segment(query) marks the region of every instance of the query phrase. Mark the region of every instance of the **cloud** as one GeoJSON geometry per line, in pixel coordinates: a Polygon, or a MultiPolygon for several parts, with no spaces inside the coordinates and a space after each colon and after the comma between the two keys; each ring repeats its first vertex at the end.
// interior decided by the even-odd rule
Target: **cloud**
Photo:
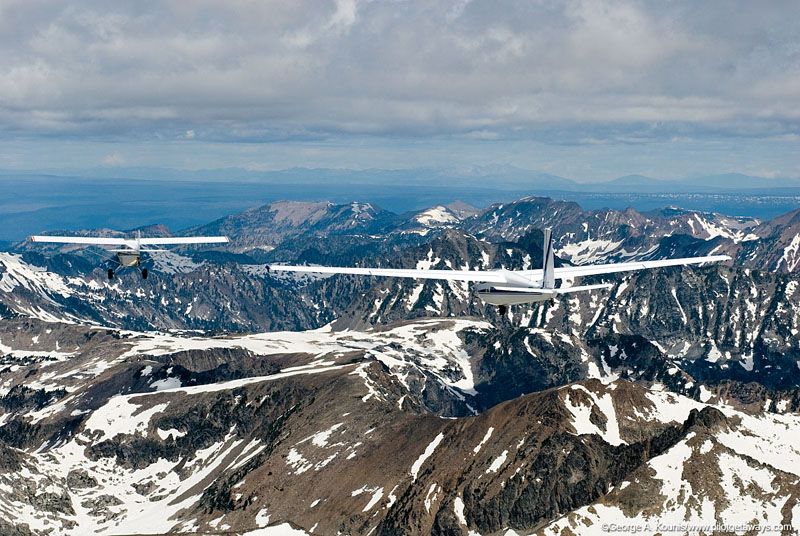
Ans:
{"type": "Polygon", "coordinates": [[[0,124],[7,134],[127,139],[188,138],[202,128],[204,138],[220,141],[259,141],[317,139],[344,135],[518,139],[577,144],[584,140],[669,139],[688,136],[776,137],[797,132],[800,125],[800,51],[796,29],[800,6],[797,2],[743,2],[718,3],[569,0],[561,3],[502,0],[495,2],[407,1],[263,2],[259,0],[112,3],[90,0],[66,3],[5,1],[0,16],[0,124]]]}
{"type": "Polygon", "coordinates": [[[109,154],[105,156],[102,160],[102,164],[108,166],[120,166],[126,164],[126,159],[122,156],[116,153],[112,153],[114,154],[109,154]]]}

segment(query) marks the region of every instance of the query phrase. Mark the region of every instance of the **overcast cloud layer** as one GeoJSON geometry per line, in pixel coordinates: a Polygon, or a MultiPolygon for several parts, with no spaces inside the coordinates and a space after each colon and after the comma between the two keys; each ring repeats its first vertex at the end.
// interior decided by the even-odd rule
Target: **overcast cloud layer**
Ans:
{"type": "MultiPolygon", "coordinates": [[[[0,138],[4,147],[0,167],[36,167],[32,155],[43,147],[64,158],[85,143],[85,165],[174,165],[182,168],[202,152],[220,155],[219,167],[248,164],[279,168],[283,163],[267,148],[259,158],[257,148],[270,143],[293,155],[287,165],[335,165],[348,144],[359,144],[364,157],[340,165],[404,167],[386,147],[418,148],[424,159],[457,161],[461,152],[488,143],[484,158],[503,160],[513,147],[537,147],[551,159],[561,154],[591,167],[580,147],[614,146],[604,157],[631,155],[630,145],[650,147],[670,161],[663,144],[680,144],[679,155],[703,154],[710,144],[721,143],[755,152],[770,145],[771,155],[753,154],[751,169],[719,169],[800,176],[797,149],[800,138],[800,2],[756,2],[514,1],[245,1],[80,2],[7,0],[0,3],[0,138]],[[139,161],[145,147],[158,141],[183,154],[179,159],[139,161]],[[237,144],[246,156],[223,158],[220,144],[237,144]],[[574,154],[542,148],[572,146],[574,154]]],[[[619,173],[647,171],[647,167],[627,170],[620,162],[619,173]]]]}

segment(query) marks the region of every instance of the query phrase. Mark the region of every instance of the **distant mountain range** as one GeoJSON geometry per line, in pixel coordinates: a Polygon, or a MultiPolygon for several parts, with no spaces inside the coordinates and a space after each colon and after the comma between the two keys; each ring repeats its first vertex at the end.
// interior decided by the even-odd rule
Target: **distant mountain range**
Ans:
{"type": "Polygon", "coordinates": [[[508,165],[491,165],[448,168],[369,169],[294,168],[270,171],[258,171],[239,168],[230,168],[199,170],[184,170],[165,168],[129,167],[75,169],[50,169],[21,172],[12,170],[0,170],[0,178],[23,178],[27,176],[71,177],[72,178],[199,181],[235,181],[264,182],[278,184],[359,184],[393,186],[409,186],[430,185],[434,182],[444,186],[457,186],[486,187],[489,179],[492,188],[513,190],[528,188],[545,191],[558,191],[604,193],[766,193],[800,189],[800,178],[767,178],[736,173],[696,176],[672,180],[655,178],[642,175],[629,175],[610,180],[583,182],[539,171],[524,169],[508,165]]]}
{"type": "Polygon", "coordinates": [[[271,172],[259,172],[236,169],[201,171],[125,168],[74,171],[75,176],[12,173],[0,174],[0,240],[16,240],[51,229],[77,230],[100,227],[127,229],[153,224],[165,224],[175,231],[204,224],[211,220],[280,200],[343,204],[353,201],[372,204],[398,214],[461,201],[478,208],[533,195],[578,202],[586,210],[635,208],[641,212],[673,205],[700,211],[770,219],[800,207],[800,181],[792,179],[768,179],[731,174],[674,181],[664,181],[638,176],[624,177],[608,182],[581,183],[547,174],[505,166],[456,169],[361,170],[295,169],[271,172]]]}

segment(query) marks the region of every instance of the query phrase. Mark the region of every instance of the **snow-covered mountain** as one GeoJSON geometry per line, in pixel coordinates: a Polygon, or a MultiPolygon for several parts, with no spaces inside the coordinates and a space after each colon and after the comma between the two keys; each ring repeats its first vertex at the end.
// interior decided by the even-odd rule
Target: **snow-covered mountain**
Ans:
{"type": "MultiPolygon", "coordinates": [[[[251,262],[343,260],[350,254],[369,256],[424,243],[451,229],[460,229],[493,242],[518,240],[536,230],[548,227],[553,229],[559,256],[574,265],[590,262],[654,259],[664,257],[725,253],[732,256],[736,265],[779,272],[794,272],[800,264],[800,209],[767,221],[743,217],[669,207],[642,213],[630,208],[623,210],[584,210],[576,203],[537,197],[529,197],[511,203],[499,204],[480,210],[460,202],[399,215],[368,203],[335,204],[327,202],[303,202],[281,201],[254,208],[182,232],[198,234],[226,234],[233,240],[227,252],[246,253],[251,258],[229,255],[226,259],[233,262],[251,262]]],[[[150,234],[167,235],[169,230],[160,225],[145,229],[150,234]]],[[[20,244],[18,251],[30,250],[29,244],[20,244]]],[[[68,247],[52,248],[64,252],[76,250],[68,247]]],[[[111,233],[107,229],[94,232],[111,233]]]]}
{"type": "MultiPolygon", "coordinates": [[[[273,278],[262,265],[217,264],[209,261],[191,266],[189,257],[181,257],[184,269],[171,273],[155,271],[146,285],[132,272],[111,281],[78,256],[59,256],[48,259],[2,252],[0,256],[0,303],[12,314],[133,329],[187,329],[249,331],[316,328],[331,322],[335,330],[367,328],[422,317],[478,316],[503,327],[504,333],[525,326],[561,333],[578,344],[563,351],[576,363],[581,351],[591,353],[622,340],[641,338],[661,359],[674,361],[693,374],[709,380],[757,381],[774,390],[798,387],[795,371],[800,354],[796,341],[800,323],[798,275],[761,272],[735,267],[675,268],[605,278],[615,283],[614,289],[560,298],[548,307],[513,307],[506,320],[498,318],[495,310],[478,300],[467,283],[338,277],[294,280],[273,278]]],[[[538,266],[542,234],[527,235],[518,242],[491,243],[451,229],[429,243],[368,259],[376,265],[415,268],[526,269],[538,266]]],[[[524,358],[520,358],[520,367],[527,369],[524,358]]],[[[608,353],[608,360],[619,358],[608,353]]]]}
{"type": "Polygon", "coordinates": [[[734,256],[750,242],[760,240],[757,229],[762,224],[759,220],[671,208],[642,213],[630,208],[623,211],[607,209],[584,211],[575,203],[533,197],[506,204],[492,206],[468,223],[466,228],[473,233],[495,239],[513,240],[535,229],[552,228],[559,256],[575,264],[604,260],[613,261],[657,258],[671,254],[688,255],[726,252],[734,256]],[[676,237],[684,237],[683,241],[675,241],[676,237]]]}
{"type": "Polygon", "coordinates": [[[187,230],[189,234],[212,235],[226,235],[230,237],[233,249],[264,248],[271,248],[286,239],[296,237],[305,233],[342,234],[364,233],[368,234],[380,232],[393,225],[398,216],[371,204],[354,202],[349,204],[339,205],[328,202],[305,202],[281,201],[272,203],[223,218],[208,224],[187,230]]]}
{"type": "Polygon", "coordinates": [[[712,393],[701,401],[667,391],[661,382],[631,382],[601,371],[602,361],[592,367],[599,377],[516,397],[474,416],[444,419],[429,410],[429,390],[418,386],[421,376],[440,387],[439,396],[468,404],[475,398],[480,359],[468,339],[494,330],[484,321],[442,319],[405,323],[367,332],[286,332],[208,338],[129,332],[27,320],[9,321],[2,337],[6,366],[2,374],[2,455],[0,508],[5,530],[82,533],[242,532],[290,526],[300,534],[531,534],[562,534],[565,529],[601,534],[601,523],[704,521],[796,525],[800,452],[792,438],[800,434],[800,419],[788,398],[750,409],[712,393]]]}
{"type": "Polygon", "coordinates": [[[800,431],[800,305],[795,256],[800,233],[794,212],[767,222],[669,208],[644,214],[633,211],[584,211],[574,204],[530,198],[478,212],[460,203],[398,216],[364,204],[275,203],[212,223],[201,232],[232,234],[232,250],[184,248],[148,261],[152,275],[145,281],[130,270],[109,281],[89,250],[52,247],[43,252],[23,244],[0,255],[0,534],[166,533],[303,534],[602,534],[604,523],[625,526],[700,524],[800,525],[800,456],[795,439],[800,431]],[[614,288],[555,300],[552,305],[515,307],[502,319],[463,283],[348,277],[276,277],[265,268],[272,261],[442,269],[539,268],[543,226],[553,227],[559,239],[557,263],[653,258],[726,252],[736,257],[733,266],[673,268],[603,278],[614,288]]]}
{"type": "Polygon", "coordinates": [[[732,264],[777,272],[794,272],[800,265],[800,211],[797,210],[768,221],[670,207],[643,213],[630,208],[623,211],[608,209],[584,211],[575,203],[532,197],[511,203],[492,206],[463,224],[465,229],[477,235],[493,239],[514,240],[534,230],[549,227],[553,228],[557,255],[574,264],[605,261],[643,260],[673,256],[686,256],[716,254],[728,254],[735,258],[732,264]]]}

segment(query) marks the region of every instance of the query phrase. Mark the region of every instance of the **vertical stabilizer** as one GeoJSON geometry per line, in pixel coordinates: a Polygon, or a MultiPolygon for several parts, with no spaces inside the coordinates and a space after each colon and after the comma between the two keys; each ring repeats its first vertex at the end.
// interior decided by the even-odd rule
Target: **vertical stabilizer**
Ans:
{"type": "Polygon", "coordinates": [[[543,267],[542,288],[549,289],[553,289],[555,286],[554,269],[554,256],[552,238],[552,230],[548,228],[544,229],[543,254],[543,267]]]}

